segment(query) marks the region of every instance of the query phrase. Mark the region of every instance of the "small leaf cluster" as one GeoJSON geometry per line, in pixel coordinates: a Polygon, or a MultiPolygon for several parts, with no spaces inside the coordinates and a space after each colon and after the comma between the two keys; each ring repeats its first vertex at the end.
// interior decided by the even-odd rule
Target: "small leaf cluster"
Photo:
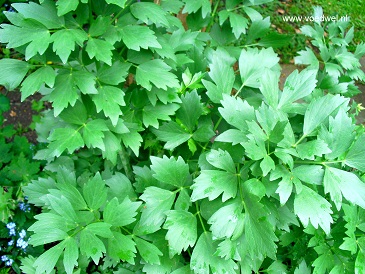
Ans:
{"type": "Polygon", "coordinates": [[[54,108],[46,111],[36,128],[41,142],[47,143],[45,148],[37,152],[34,158],[47,161],[46,174],[23,187],[30,203],[41,210],[29,228],[31,245],[46,248],[40,256],[23,258],[21,270],[25,273],[88,273],[94,271],[124,273],[248,273],[264,271],[270,273],[362,273],[364,265],[365,167],[364,128],[356,124],[349,106],[349,98],[322,85],[325,77],[336,85],[346,82],[352,71],[359,69],[358,60],[364,53],[360,44],[357,54],[348,53],[345,42],[350,43],[351,31],[345,34],[343,23],[331,25],[331,35],[343,37],[329,43],[323,32],[316,41],[321,25],[303,28],[314,37],[313,43],[325,52],[325,45],[329,45],[327,63],[339,67],[340,75],[334,75],[321,67],[314,54],[301,52],[297,60],[311,60],[309,68],[289,74],[281,91],[278,84],[281,70],[278,56],[270,45],[277,46],[280,36],[270,33],[270,18],[262,18],[255,6],[269,1],[252,1],[167,0],[163,1],[87,0],[43,1],[13,4],[15,12],[6,14],[11,24],[1,24],[0,41],[24,54],[26,60],[0,59],[0,83],[9,89],[19,87],[24,99],[39,90],[54,108]]]}

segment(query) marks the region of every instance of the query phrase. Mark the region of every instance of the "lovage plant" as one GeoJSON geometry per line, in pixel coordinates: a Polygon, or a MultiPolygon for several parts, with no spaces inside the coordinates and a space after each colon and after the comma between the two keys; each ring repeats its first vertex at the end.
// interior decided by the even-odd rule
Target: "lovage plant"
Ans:
{"type": "MultiPolygon", "coordinates": [[[[319,65],[289,74],[282,91],[278,86],[280,73],[279,58],[270,45],[280,45],[280,36],[270,32],[270,18],[263,18],[255,8],[267,0],[221,1],[193,0],[129,1],[123,0],[44,0],[37,2],[13,4],[15,12],[5,13],[11,24],[1,24],[0,41],[24,54],[25,60],[4,59],[0,61],[0,83],[10,90],[19,86],[23,99],[39,90],[54,107],[46,111],[37,128],[40,141],[48,144],[35,155],[36,159],[47,161],[43,176],[23,188],[29,202],[42,210],[29,230],[31,246],[44,246],[44,251],[39,257],[29,256],[23,259],[21,268],[24,273],[105,273],[248,273],[264,271],[270,273],[362,273],[365,263],[364,239],[365,223],[364,145],[365,137],[362,127],[356,126],[349,112],[349,99],[318,86],[319,65]]],[[[358,45],[357,59],[365,52],[364,45],[358,45]]],[[[346,69],[340,58],[332,58],[346,69]]]]}

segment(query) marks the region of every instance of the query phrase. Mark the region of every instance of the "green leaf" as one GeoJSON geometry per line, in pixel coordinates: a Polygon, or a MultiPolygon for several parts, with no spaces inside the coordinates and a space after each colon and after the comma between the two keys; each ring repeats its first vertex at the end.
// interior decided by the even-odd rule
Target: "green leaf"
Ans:
{"type": "Polygon", "coordinates": [[[184,187],[186,184],[191,182],[191,177],[189,171],[189,165],[185,163],[185,161],[179,156],[177,160],[173,157],[169,158],[165,156],[162,158],[151,156],[150,159],[152,164],[150,168],[154,172],[153,177],[161,182],[178,187],[184,187]]]}
{"type": "MultiPolygon", "coordinates": [[[[51,142],[48,147],[45,154],[46,158],[58,157],[67,149],[68,153],[71,154],[76,150],[84,146],[84,142],[79,131],[71,128],[56,128],[51,134],[48,139],[51,142]]],[[[38,152],[35,157],[37,157],[37,155],[42,156],[38,152]]]]}
{"type": "Polygon", "coordinates": [[[137,245],[137,250],[138,248],[139,253],[143,259],[144,260],[149,264],[160,264],[160,260],[159,256],[162,256],[163,254],[155,245],[148,242],[140,238],[136,237],[134,239],[137,245]]]}
{"type": "MultiPolygon", "coordinates": [[[[248,21],[245,17],[240,14],[234,12],[230,12],[229,14],[230,24],[232,28],[232,31],[236,38],[237,40],[242,35],[240,34],[245,34],[248,25],[248,21]]],[[[247,39],[251,38],[248,35],[247,39]]]]}
{"type": "Polygon", "coordinates": [[[87,229],[83,229],[80,234],[80,252],[88,258],[91,257],[95,264],[98,264],[100,259],[106,251],[105,245],[104,244],[92,231],[87,229]]]}
{"type": "Polygon", "coordinates": [[[342,199],[341,194],[342,192],[343,197],[354,204],[359,206],[365,209],[365,183],[362,181],[353,173],[338,169],[337,168],[327,167],[325,171],[324,180],[323,182],[325,190],[325,193],[330,193],[331,197],[335,203],[338,210],[341,208],[341,203],[342,199]]]}
{"type": "Polygon", "coordinates": [[[213,166],[217,168],[222,169],[230,173],[235,174],[236,170],[234,162],[229,152],[219,149],[217,150],[212,150],[207,154],[206,158],[209,163],[213,166]]]}
{"type": "Polygon", "coordinates": [[[112,51],[114,48],[114,46],[108,42],[104,40],[93,38],[89,38],[86,48],[86,51],[91,59],[95,57],[97,59],[96,60],[104,62],[109,65],[111,66],[112,64],[112,51]]]}
{"type": "Polygon", "coordinates": [[[116,135],[115,135],[109,131],[105,131],[104,134],[104,140],[103,138],[104,145],[106,149],[102,151],[103,158],[110,160],[115,166],[117,162],[117,156],[118,154],[121,150],[121,142],[120,138],[116,137],[116,135]]]}
{"type": "Polygon", "coordinates": [[[124,8],[125,4],[127,1],[128,0],[106,0],[106,3],[110,4],[114,4],[119,6],[123,8],[124,8]]]}
{"type": "Polygon", "coordinates": [[[53,42],[53,50],[60,58],[64,64],[66,64],[71,53],[71,52],[75,50],[75,46],[76,44],[80,46],[81,48],[83,45],[84,41],[88,39],[87,33],[83,30],[77,29],[63,29],[56,31],[51,37],[51,42],[53,42]]]}
{"type": "Polygon", "coordinates": [[[135,217],[137,215],[137,211],[139,207],[141,204],[141,202],[131,202],[127,197],[120,205],[118,201],[118,200],[115,196],[105,207],[103,214],[104,221],[114,226],[125,226],[129,224],[134,222],[136,220],[135,217]]]}
{"type": "Polygon", "coordinates": [[[270,17],[265,17],[267,18],[255,20],[254,19],[249,29],[247,36],[246,44],[250,44],[255,40],[262,37],[269,31],[270,27],[270,17]]]}
{"type": "Polygon", "coordinates": [[[272,107],[275,109],[277,108],[278,104],[279,93],[279,89],[278,85],[279,79],[276,74],[272,71],[268,69],[265,69],[262,78],[260,89],[261,92],[265,98],[267,103],[272,107]]]}
{"type": "Polygon", "coordinates": [[[94,210],[98,210],[106,201],[107,195],[107,189],[105,185],[105,183],[102,179],[99,173],[97,173],[94,177],[87,182],[83,188],[83,192],[84,198],[88,205],[90,209],[94,210]]]}
{"type": "Polygon", "coordinates": [[[236,98],[229,96],[224,95],[221,103],[223,107],[218,108],[219,111],[223,118],[231,125],[243,131],[247,129],[247,125],[245,121],[250,121],[255,120],[255,113],[254,108],[247,103],[247,101],[244,101],[240,98],[236,98]]]}
{"type": "Polygon", "coordinates": [[[150,48],[148,47],[155,48],[161,48],[161,46],[157,40],[157,38],[155,35],[154,31],[152,31],[149,27],[145,26],[133,25],[127,25],[120,29],[119,31],[123,41],[127,48],[137,51],[140,51],[141,48],[146,49],[150,48]]]}
{"type": "Polygon", "coordinates": [[[176,254],[181,254],[182,251],[186,251],[189,247],[193,247],[197,239],[197,220],[195,216],[191,213],[186,211],[180,210],[171,210],[166,213],[167,217],[163,228],[169,230],[166,234],[166,239],[169,243],[169,249],[170,257],[172,257],[176,254]]]}
{"type": "Polygon", "coordinates": [[[240,236],[243,230],[244,220],[244,216],[242,213],[243,206],[236,202],[223,206],[216,211],[208,220],[208,224],[211,225],[210,229],[214,238],[221,239],[235,237],[240,236]]]}
{"type": "Polygon", "coordinates": [[[225,171],[215,170],[203,170],[199,176],[194,180],[196,182],[190,187],[194,190],[191,196],[191,201],[196,201],[205,198],[212,200],[216,199],[219,195],[223,193],[222,198],[223,202],[227,200],[236,196],[237,192],[237,177],[235,174],[229,173],[225,171]]]}
{"type": "Polygon", "coordinates": [[[54,114],[57,117],[62,111],[64,109],[70,104],[72,106],[74,105],[79,97],[76,86],[75,87],[74,80],[72,74],[68,71],[63,71],[56,76],[55,85],[54,89],[48,97],[49,101],[53,102],[54,114]]]}
{"type": "Polygon", "coordinates": [[[183,13],[195,13],[200,9],[202,9],[202,15],[204,19],[211,11],[211,2],[210,4],[209,0],[183,0],[183,1],[185,4],[184,8],[182,12],[183,13]]]}
{"type": "Polygon", "coordinates": [[[169,72],[172,69],[165,63],[159,59],[155,59],[144,63],[138,66],[136,72],[136,79],[137,83],[148,90],[152,90],[152,84],[157,87],[165,90],[169,87],[179,87],[179,83],[176,76],[173,73],[169,72]]]}
{"type": "Polygon", "coordinates": [[[174,115],[176,110],[179,108],[179,105],[172,103],[168,104],[156,104],[155,106],[151,105],[148,105],[143,108],[143,123],[146,127],[151,126],[155,127],[157,130],[159,127],[159,121],[157,120],[169,121],[171,120],[170,116],[174,115]]]}
{"type": "Polygon", "coordinates": [[[365,139],[365,135],[361,135],[354,143],[351,147],[345,158],[345,164],[349,166],[357,169],[363,172],[365,171],[365,156],[364,158],[365,153],[365,149],[364,145],[365,139]]]}
{"type": "Polygon", "coordinates": [[[42,273],[46,272],[47,274],[49,273],[53,270],[63,251],[64,250],[65,242],[62,242],[44,252],[42,255],[40,255],[34,263],[34,267],[36,268],[37,273],[42,273]]]}
{"type": "Polygon", "coordinates": [[[235,61],[224,49],[219,49],[212,53],[212,59],[209,65],[210,70],[208,74],[215,84],[209,81],[203,79],[202,82],[206,88],[208,97],[215,103],[219,103],[223,98],[223,94],[231,95],[232,90],[235,79],[234,71],[232,65],[235,61]]]}
{"type": "Polygon", "coordinates": [[[201,98],[198,94],[196,90],[193,90],[193,91],[182,96],[181,95],[181,100],[182,102],[180,106],[180,107],[176,113],[176,117],[191,131],[193,131],[196,126],[197,122],[199,118],[203,113],[203,108],[201,102],[201,98]]]}
{"type": "Polygon", "coordinates": [[[97,112],[103,111],[106,117],[109,117],[115,127],[116,123],[117,124],[119,117],[122,113],[120,106],[125,106],[124,96],[125,94],[122,89],[113,86],[109,86],[105,85],[98,88],[98,94],[92,96],[92,98],[95,104],[97,112]]]}
{"type": "Polygon", "coordinates": [[[41,5],[33,2],[23,3],[12,3],[12,7],[20,13],[24,18],[36,20],[45,26],[49,29],[54,29],[61,28],[65,23],[63,17],[59,17],[57,14],[56,4],[52,1],[41,1],[41,5]]]}
{"type": "Polygon", "coordinates": [[[289,75],[285,82],[283,90],[279,103],[278,108],[285,108],[285,106],[290,106],[294,102],[308,95],[313,91],[316,86],[317,80],[316,81],[317,70],[310,69],[306,69],[298,73],[298,70],[296,70],[289,75]]]}
{"type": "Polygon", "coordinates": [[[297,193],[296,197],[294,201],[294,211],[301,221],[304,227],[308,227],[309,220],[315,228],[318,228],[318,224],[328,235],[330,232],[330,225],[333,221],[331,216],[332,212],[330,203],[325,199],[317,193],[311,189],[303,185],[301,188],[301,192],[297,193]]]}
{"type": "Polygon", "coordinates": [[[3,85],[6,89],[10,91],[13,90],[18,87],[30,68],[27,62],[22,61],[15,59],[10,59],[4,58],[0,60],[0,85],[3,85]]]}
{"type": "Polygon", "coordinates": [[[320,129],[318,137],[326,142],[331,152],[326,155],[326,159],[334,159],[340,156],[348,150],[353,141],[355,137],[355,126],[352,122],[352,120],[342,108],[341,108],[335,117],[329,117],[329,124],[328,131],[324,126],[320,129]]]}
{"type": "Polygon", "coordinates": [[[93,147],[99,148],[104,151],[106,150],[105,145],[103,140],[105,136],[104,133],[105,131],[109,131],[108,127],[106,125],[105,121],[100,119],[95,119],[97,120],[92,120],[86,123],[83,129],[83,138],[86,146],[90,148],[93,147]]]}
{"type": "Polygon", "coordinates": [[[165,124],[161,126],[158,130],[156,129],[152,129],[152,132],[156,135],[159,140],[166,142],[164,148],[169,149],[171,150],[185,142],[190,139],[191,135],[191,134],[187,133],[184,129],[175,122],[171,121],[171,122],[165,124]]]}
{"type": "Polygon", "coordinates": [[[363,251],[361,251],[363,250],[359,251],[357,257],[356,256],[355,267],[355,274],[359,274],[364,272],[365,270],[365,255],[363,251]]]}
{"type": "Polygon", "coordinates": [[[118,232],[113,232],[113,238],[109,239],[108,240],[108,248],[107,252],[110,257],[116,260],[120,259],[134,265],[134,259],[136,256],[137,251],[135,245],[136,247],[136,243],[132,240],[130,236],[126,236],[118,232]]]}
{"type": "Polygon", "coordinates": [[[113,62],[112,66],[103,65],[97,72],[97,76],[98,80],[108,85],[117,85],[121,83],[125,82],[126,77],[128,74],[129,69],[132,65],[129,63],[123,63],[119,61],[115,61],[117,62],[113,62]]]}
{"type": "Polygon", "coordinates": [[[52,195],[48,194],[47,197],[52,209],[62,216],[62,217],[71,222],[77,222],[77,217],[76,213],[69,200],[64,196],[59,197],[52,195]]]}
{"type": "Polygon", "coordinates": [[[313,52],[310,48],[306,47],[306,50],[302,50],[298,52],[299,56],[294,57],[295,64],[302,65],[310,65],[310,68],[317,69],[319,66],[319,62],[317,58],[313,52]]]}
{"type": "Polygon", "coordinates": [[[260,80],[265,69],[269,69],[273,71],[278,74],[279,72],[278,62],[279,60],[278,56],[275,54],[272,48],[258,50],[257,48],[250,48],[246,50],[242,50],[239,59],[239,63],[240,73],[242,81],[242,86],[247,86],[255,88],[259,88],[261,84],[260,80]],[[262,62],[257,62],[257,60],[262,60],[262,62]]]}
{"type": "Polygon", "coordinates": [[[71,11],[75,11],[79,4],[79,0],[59,0],[56,2],[57,8],[57,15],[60,17],[71,11]]]}
{"type": "Polygon", "coordinates": [[[304,182],[315,185],[321,185],[323,181],[324,171],[322,166],[318,165],[300,165],[293,169],[293,175],[294,175],[299,179],[304,182]]]}
{"type": "Polygon", "coordinates": [[[66,273],[69,274],[73,273],[74,266],[78,266],[79,249],[76,240],[72,237],[70,237],[64,241],[65,243],[65,247],[63,259],[63,263],[65,268],[66,273]]]}
{"type": "Polygon", "coordinates": [[[235,274],[238,267],[235,262],[231,259],[226,260],[222,258],[215,255],[217,248],[217,244],[212,240],[212,236],[210,232],[203,232],[200,236],[196,244],[191,257],[190,266],[194,273],[200,273],[235,274]]]}
{"type": "Polygon", "coordinates": [[[77,101],[73,107],[69,107],[64,110],[60,115],[60,118],[65,122],[81,126],[82,125],[86,122],[87,118],[87,111],[85,106],[81,101],[77,101]]]}
{"type": "Polygon", "coordinates": [[[328,146],[323,140],[319,139],[315,140],[309,141],[308,142],[299,144],[296,148],[298,153],[298,156],[302,159],[307,159],[314,160],[316,155],[317,156],[322,156],[323,154],[327,154],[331,152],[331,151],[328,146]]]}
{"type": "Polygon", "coordinates": [[[303,134],[306,136],[312,133],[316,129],[339,107],[343,105],[347,104],[348,100],[343,97],[339,95],[333,96],[329,94],[328,95],[312,100],[307,109],[305,113],[304,119],[303,134]]]}
{"type": "Polygon", "coordinates": [[[20,90],[22,92],[22,96],[21,100],[24,101],[28,96],[32,95],[40,89],[42,84],[44,83],[48,85],[51,89],[54,85],[56,76],[56,73],[53,68],[49,66],[45,66],[40,68],[31,74],[23,81],[22,86],[20,90]]]}
{"type": "Polygon", "coordinates": [[[139,149],[143,140],[142,136],[137,131],[137,129],[134,129],[127,133],[121,135],[123,143],[126,147],[132,148],[131,149],[137,157],[139,154],[139,149]]]}
{"type": "Polygon", "coordinates": [[[169,22],[166,17],[166,12],[158,5],[154,3],[144,2],[139,2],[135,3],[130,6],[131,11],[132,15],[146,24],[148,24],[151,22],[158,26],[162,24],[166,27],[169,27],[169,22]]]}
{"type": "Polygon", "coordinates": [[[87,230],[96,235],[106,238],[112,238],[113,236],[112,231],[111,233],[110,227],[113,225],[103,222],[97,222],[95,223],[91,223],[87,225],[84,229],[85,230],[87,230]]]}
{"type": "Polygon", "coordinates": [[[151,186],[146,188],[144,192],[139,198],[145,201],[145,205],[142,210],[142,214],[140,220],[140,224],[141,229],[150,233],[157,231],[161,226],[164,221],[166,216],[165,213],[166,211],[170,210],[175,198],[175,193],[167,190],[151,186]]]}

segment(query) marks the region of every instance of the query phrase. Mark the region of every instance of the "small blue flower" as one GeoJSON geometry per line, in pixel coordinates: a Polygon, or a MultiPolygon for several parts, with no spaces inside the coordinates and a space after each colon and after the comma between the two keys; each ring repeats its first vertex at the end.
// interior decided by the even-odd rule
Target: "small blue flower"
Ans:
{"type": "Polygon", "coordinates": [[[24,237],[25,239],[26,233],[26,232],[23,228],[19,234],[19,237],[23,239],[24,237]]]}
{"type": "Polygon", "coordinates": [[[26,203],[22,202],[20,202],[19,205],[20,210],[21,210],[25,212],[29,212],[30,210],[30,205],[26,203]]]}
{"type": "Polygon", "coordinates": [[[21,238],[20,237],[17,241],[16,246],[23,249],[24,250],[27,248],[28,244],[28,242],[21,238]]]}
{"type": "Polygon", "coordinates": [[[1,261],[5,262],[9,260],[8,256],[6,255],[2,255],[1,257],[1,261]]]}
{"type": "Polygon", "coordinates": [[[13,228],[9,230],[9,236],[15,236],[16,234],[15,229],[13,228]]]}
{"type": "Polygon", "coordinates": [[[14,240],[10,240],[8,243],[8,246],[12,246],[14,244],[14,240]]]}
{"type": "Polygon", "coordinates": [[[7,266],[11,266],[14,261],[12,260],[14,259],[10,259],[4,264],[7,266]]]}
{"type": "Polygon", "coordinates": [[[11,222],[6,225],[6,226],[9,230],[15,228],[16,226],[17,225],[13,222],[11,222]]]}

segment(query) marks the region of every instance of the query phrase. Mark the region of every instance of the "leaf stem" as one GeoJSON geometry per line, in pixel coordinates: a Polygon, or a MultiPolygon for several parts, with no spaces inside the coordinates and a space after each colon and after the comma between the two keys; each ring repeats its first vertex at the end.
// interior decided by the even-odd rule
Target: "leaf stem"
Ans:
{"type": "Polygon", "coordinates": [[[199,207],[198,202],[195,202],[197,212],[196,213],[198,216],[203,229],[206,234],[207,231],[204,224],[202,217],[200,213],[200,211],[199,207]]]}
{"type": "Polygon", "coordinates": [[[295,144],[292,145],[293,149],[294,148],[306,138],[308,136],[305,134],[303,135],[302,136],[295,144]]]}
{"type": "Polygon", "coordinates": [[[209,23],[209,24],[206,29],[206,32],[210,32],[211,29],[213,25],[215,18],[217,14],[217,10],[220,3],[220,0],[218,0],[215,5],[213,11],[211,15],[212,17],[209,23]]]}

